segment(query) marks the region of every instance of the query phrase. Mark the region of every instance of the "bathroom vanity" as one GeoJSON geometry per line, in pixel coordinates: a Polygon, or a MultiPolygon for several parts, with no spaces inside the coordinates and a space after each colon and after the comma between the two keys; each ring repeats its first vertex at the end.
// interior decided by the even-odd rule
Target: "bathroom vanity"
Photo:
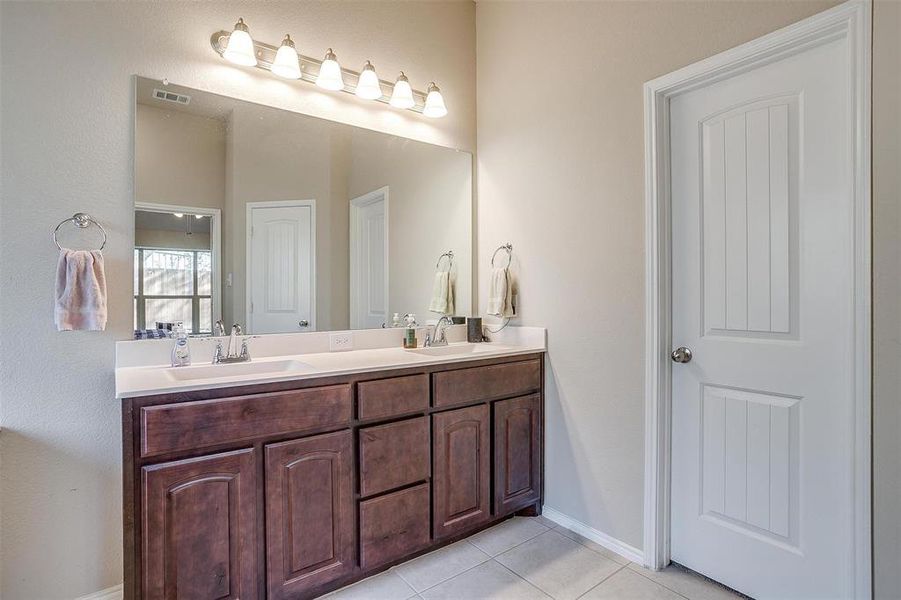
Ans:
{"type": "MultiPolygon", "coordinates": [[[[466,536],[514,514],[538,515],[542,505],[543,429],[543,329],[539,345],[452,344],[428,354],[392,348],[302,355],[292,358],[311,367],[306,372],[267,378],[251,374],[227,385],[212,379],[192,381],[170,377],[174,369],[143,367],[116,370],[122,406],[124,482],[125,598],[312,598],[466,536]],[[155,372],[159,389],[154,390],[135,384],[155,372]],[[367,363],[390,366],[367,369],[367,363]]],[[[254,363],[275,365],[283,357],[266,357],[254,363]]]]}

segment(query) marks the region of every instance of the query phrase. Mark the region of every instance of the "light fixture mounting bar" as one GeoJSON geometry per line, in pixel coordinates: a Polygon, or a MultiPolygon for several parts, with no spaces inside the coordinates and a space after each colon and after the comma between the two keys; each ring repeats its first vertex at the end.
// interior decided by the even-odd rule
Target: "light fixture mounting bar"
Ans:
{"type": "MultiPolygon", "coordinates": [[[[257,60],[256,67],[269,72],[279,48],[253,39],[254,49],[257,60]]],[[[299,60],[301,76],[299,80],[309,83],[315,84],[323,60],[321,60],[299,54],[299,60]]],[[[230,32],[224,30],[213,33],[210,39],[211,46],[220,56],[224,53],[228,43],[230,32]]],[[[360,73],[356,71],[342,67],[340,71],[344,74],[345,82],[344,88],[340,91],[353,95],[355,92],[360,73]]],[[[412,91],[416,104],[407,110],[422,114],[427,93],[414,89],[412,91]]],[[[379,79],[383,94],[375,100],[387,105],[395,83],[379,79]],[[384,94],[387,88],[388,93],[384,94]]]]}

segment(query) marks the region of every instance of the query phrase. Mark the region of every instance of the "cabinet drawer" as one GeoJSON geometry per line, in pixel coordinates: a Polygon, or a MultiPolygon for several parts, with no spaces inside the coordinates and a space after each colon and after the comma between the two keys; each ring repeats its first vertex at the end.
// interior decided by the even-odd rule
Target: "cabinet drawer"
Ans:
{"type": "Polygon", "coordinates": [[[434,403],[435,407],[450,406],[470,402],[523,394],[540,389],[541,381],[540,360],[525,361],[442,372],[433,374],[433,387],[434,403]]]}
{"type": "Polygon", "coordinates": [[[350,384],[333,386],[174,404],[143,407],[140,412],[141,456],[146,457],[179,451],[192,450],[232,442],[245,441],[266,436],[347,424],[352,419],[352,397],[350,384]]]}
{"type": "Polygon", "coordinates": [[[361,568],[365,570],[399,559],[428,545],[430,540],[429,531],[430,520],[429,509],[429,484],[425,483],[418,486],[369,500],[360,503],[360,524],[361,568]]]}
{"type": "Polygon", "coordinates": [[[430,470],[429,418],[424,416],[388,424],[360,429],[360,469],[361,495],[368,496],[428,478],[430,470]]]}
{"type": "Polygon", "coordinates": [[[415,375],[379,380],[362,382],[358,384],[358,416],[360,420],[365,420],[379,418],[387,418],[427,410],[429,402],[428,374],[415,375]]]}

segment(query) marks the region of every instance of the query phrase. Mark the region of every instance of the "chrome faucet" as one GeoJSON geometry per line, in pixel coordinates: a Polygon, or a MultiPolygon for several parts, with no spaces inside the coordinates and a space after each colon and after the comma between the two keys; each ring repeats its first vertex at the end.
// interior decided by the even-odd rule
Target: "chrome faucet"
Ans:
{"type": "Polygon", "coordinates": [[[214,324],[214,335],[221,337],[225,336],[225,328],[222,319],[218,319],[214,324]]]}
{"type": "Polygon", "coordinates": [[[446,337],[446,327],[453,324],[452,320],[448,315],[443,315],[436,324],[433,335],[427,337],[423,347],[447,346],[448,344],[446,337]],[[443,323],[445,327],[441,327],[443,323]]]}
{"type": "Polygon", "coordinates": [[[251,358],[249,351],[247,338],[242,339],[241,344],[240,353],[238,353],[237,346],[237,338],[242,335],[242,330],[240,324],[234,324],[229,337],[228,346],[223,357],[223,349],[221,340],[217,341],[212,360],[213,364],[245,362],[249,362],[251,358]]]}

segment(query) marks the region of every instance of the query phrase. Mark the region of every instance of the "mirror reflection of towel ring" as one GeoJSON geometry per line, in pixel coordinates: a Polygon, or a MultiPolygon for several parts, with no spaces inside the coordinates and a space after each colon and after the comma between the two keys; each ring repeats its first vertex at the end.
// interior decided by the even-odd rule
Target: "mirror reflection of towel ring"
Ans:
{"type": "Polygon", "coordinates": [[[492,256],[491,262],[491,266],[495,268],[495,259],[498,252],[502,250],[506,250],[508,260],[507,265],[503,268],[509,268],[512,261],[512,244],[508,242],[505,244],[498,247],[494,252],[492,256]]]}
{"type": "Polygon", "coordinates": [[[64,224],[71,222],[80,229],[84,229],[88,227],[92,224],[99,228],[103,236],[103,240],[98,250],[103,250],[107,241],[107,235],[106,231],[101,224],[89,215],[82,213],[76,213],[71,217],[60,222],[53,231],[53,240],[59,249],[63,249],[59,243],[57,237],[57,233],[64,224]]]}
{"type": "Polygon", "coordinates": [[[436,264],[436,269],[439,269],[443,258],[447,257],[448,263],[447,272],[450,272],[452,270],[454,254],[453,250],[449,250],[449,251],[445,253],[440,255],[436,264]]]}

